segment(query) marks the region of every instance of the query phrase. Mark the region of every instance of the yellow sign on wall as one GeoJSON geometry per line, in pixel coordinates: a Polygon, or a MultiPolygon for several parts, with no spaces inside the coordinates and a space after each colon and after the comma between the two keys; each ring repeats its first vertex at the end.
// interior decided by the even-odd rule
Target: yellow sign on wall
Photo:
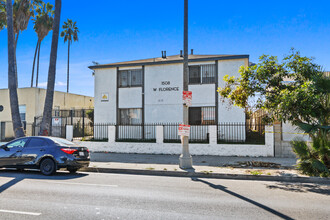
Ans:
{"type": "Polygon", "coordinates": [[[101,101],[104,102],[110,101],[109,100],[109,94],[107,93],[102,93],[101,97],[101,101]]]}

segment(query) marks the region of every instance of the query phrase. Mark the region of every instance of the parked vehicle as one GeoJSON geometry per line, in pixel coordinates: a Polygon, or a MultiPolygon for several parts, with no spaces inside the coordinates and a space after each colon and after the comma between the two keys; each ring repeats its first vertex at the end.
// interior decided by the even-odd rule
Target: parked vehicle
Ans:
{"type": "Polygon", "coordinates": [[[17,139],[0,146],[0,167],[11,168],[16,168],[19,170],[26,168],[36,169],[40,169],[41,173],[45,175],[51,175],[60,169],[66,169],[71,173],[75,173],[78,169],[89,166],[90,160],[89,151],[87,147],[81,147],[65,139],[53,137],[41,137],[25,137],[17,139]]]}

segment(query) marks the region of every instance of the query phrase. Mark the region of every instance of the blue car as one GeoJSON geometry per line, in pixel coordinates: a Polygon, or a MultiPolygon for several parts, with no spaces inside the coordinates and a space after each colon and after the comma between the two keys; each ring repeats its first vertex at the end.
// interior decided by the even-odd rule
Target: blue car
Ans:
{"type": "Polygon", "coordinates": [[[53,137],[43,137],[27,137],[19,138],[0,146],[0,167],[7,168],[16,168],[20,170],[25,168],[38,169],[45,175],[51,175],[60,169],[66,169],[71,173],[75,173],[78,169],[89,166],[90,160],[89,151],[87,147],[81,147],[65,139],[53,137]]]}

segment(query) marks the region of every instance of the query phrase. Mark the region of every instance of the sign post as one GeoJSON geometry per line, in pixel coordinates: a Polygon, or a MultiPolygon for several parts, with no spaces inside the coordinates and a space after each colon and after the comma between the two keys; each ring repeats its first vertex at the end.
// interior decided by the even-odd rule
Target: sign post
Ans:
{"type": "MultiPolygon", "coordinates": [[[[188,0],[184,0],[184,52],[183,73],[183,98],[185,97],[185,93],[189,98],[188,93],[189,95],[188,88],[188,0]]],[[[189,141],[188,136],[181,136],[182,148],[182,154],[181,154],[179,159],[180,165],[179,165],[181,169],[192,169],[192,158],[189,152],[189,141]]],[[[183,106],[183,121],[184,125],[188,125],[189,124],[188,115],[189,111],[188,110],[189,106],[188,105],[186,105],[190,103],[184,101],[183,106]]]]}

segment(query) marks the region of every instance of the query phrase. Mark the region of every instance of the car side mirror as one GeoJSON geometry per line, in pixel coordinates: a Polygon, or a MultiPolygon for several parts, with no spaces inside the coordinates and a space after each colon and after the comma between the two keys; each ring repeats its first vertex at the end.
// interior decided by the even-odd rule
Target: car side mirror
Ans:
{"type": "Polygon", "coordinates": [[[6,145],[2,145],[1,147],[0,145],[0,149],[4,149],[6,151],[10,150],[9,149],[6,145]]]}

